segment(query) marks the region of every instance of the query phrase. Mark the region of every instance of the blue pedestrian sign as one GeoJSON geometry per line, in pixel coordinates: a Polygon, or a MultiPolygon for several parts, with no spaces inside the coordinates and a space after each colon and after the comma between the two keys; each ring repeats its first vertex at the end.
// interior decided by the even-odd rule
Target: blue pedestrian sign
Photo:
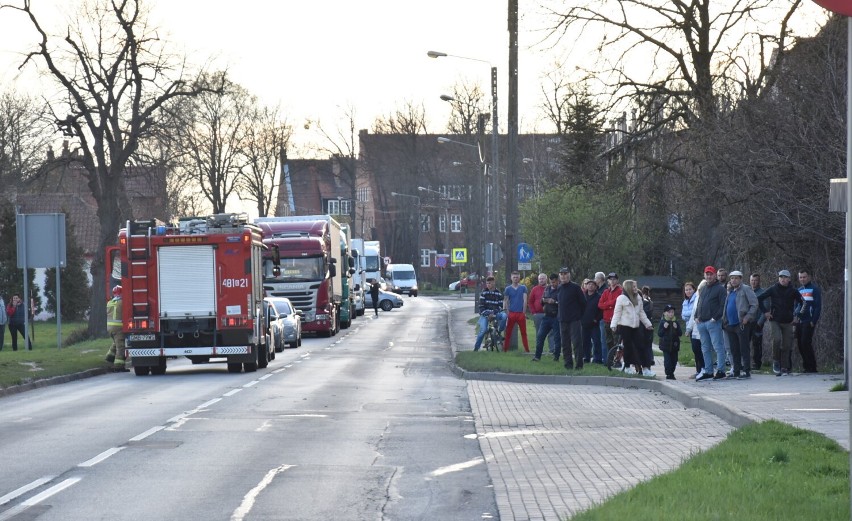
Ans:
{"type": "Polygon", "coordinates": [[[518,262],[521,263],[528,263],[532,261],[534,253],[532,247],[525,243],[520,243],[517,250],[518,262]]]}

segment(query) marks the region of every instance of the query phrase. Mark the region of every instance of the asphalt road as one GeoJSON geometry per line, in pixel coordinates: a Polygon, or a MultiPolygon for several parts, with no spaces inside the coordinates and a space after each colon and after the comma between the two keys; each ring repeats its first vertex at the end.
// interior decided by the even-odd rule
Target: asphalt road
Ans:
{"type": "Polygon", "coordinates": [[[193,366],[187,361],[171,361],[166,376],[135,377],[132,373],[107,375],[0,398],[0,520],[245,519],[487,519],[498,516],[494,494],[479,444],[464,381],[455,377],[447,368],[450,352],[444,306],[430,299],[405,297],[404,308],[356,319],[352,328],[330,339],[306,338],[301,348],[279,353],[268,369],[248,374],[228,374],[224,364],[193,366]]]}

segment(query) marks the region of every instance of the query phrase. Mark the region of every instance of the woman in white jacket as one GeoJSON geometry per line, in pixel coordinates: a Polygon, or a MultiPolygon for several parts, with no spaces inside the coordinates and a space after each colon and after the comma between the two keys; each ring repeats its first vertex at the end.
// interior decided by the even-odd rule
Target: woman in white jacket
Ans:
{"type": "Polygon", "coordinates": [[[639,289],[634,280],[625,280],[622,285],[623,291],[616,301],[612,320],[610,326],[613,331],[618,333],[621,337],[624,348],[625,374],[642,374],[646,376],[656,376],[649,368],[643,373],[639,349],[644,336],[640,328],[643,324],[646,329],[654,329],[644,311],[642,300],[639,296],[639,289]],[[628,367],[632,364],[635,368],[628,367]]]}

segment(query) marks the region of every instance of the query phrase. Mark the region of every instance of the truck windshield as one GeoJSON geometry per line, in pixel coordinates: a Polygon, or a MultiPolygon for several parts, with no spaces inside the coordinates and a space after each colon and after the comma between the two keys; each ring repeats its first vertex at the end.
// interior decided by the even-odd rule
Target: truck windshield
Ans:
{"type": "Polygon", "coordinates": [[[273,274],[273,265],[271,259],[264,259],[264,280],[269,281],[307,281],[320,280],[325,277],[325,273],[323,261],[322,257],[309,257],[307,258],[281,258],[280,263],[280,274],[277,278],[273,274]]]}
{"type": "Polygon", "coordinates": [[[365,270],[368,271],[379,271],[380,267],[379,262],[379,256],[365,256],[366,263],[365,270]]]}
{"type": "Polygon", "coordinates": [[[394,271],[394,280],[411,280],[415,279],[415,275],[414,271],[408,270],[402,271],[394,271]]]}

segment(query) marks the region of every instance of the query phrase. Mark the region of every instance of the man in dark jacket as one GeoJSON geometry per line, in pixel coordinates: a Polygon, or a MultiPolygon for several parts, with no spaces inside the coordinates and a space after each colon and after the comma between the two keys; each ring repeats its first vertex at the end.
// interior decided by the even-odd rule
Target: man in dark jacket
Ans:
{"type": "Polygon", "coordinates": [[[821,314],[821,289],[812,280],[809,269],[799,269],[798,278],[801,285],[798,290],[803,300],[802,304],[798,305],[795,310],[800,322],[796,330],[796,336],[802,360],[804,372],[809,373],[817,373],[817,367],[813,342],[814,331],[821,314]]]}
{"type": "Polygon", "coordinates": [[[557,355],[557,350],[561,350],[560,343],[561,342],[558,318],[558,275],[554,273],[549,276],[550,283],[545,289],[541,299],[544,315],[540,327],[536,333],[536,348],[534,357],[531,361],[539,361],[542,355],[545,338],[549,338],[551,355],[557,355]]]}
{"type": "Polygon", "coordinates": [[[599,325],[602,315],[602,310],[599,309],[598,304],[600,296],[595,280],[587,280],[584,287],[586,302],[583,316],[581,320],[582,330],[582,338],[584,354],[584,362],[588,362],[592,360],[596,363],[604,363],[606,356],[605,352],[602,354],[600,330],[599,325]]]}
{"type": "Polygon", "coordinates": [[[773,372],[778,376],[788,375],[790,368],[790,356],[794,334],[795,325],[799,321],[794,311],[797,304],[801,305],[803,301],[801,294],[790,284],[791,278],[790,272],[785,269],[778,272],[778,282],[766,290],[763,294],[758,297],[758,301],[762,302],[767,299],[771,299],[771,305],[765,313],[765,317],[769,323],[772,334],[773,360],[773,372]]]}
{"type": "MultiPolygon", "coordinates": [[[[569,268],[563,267],[559,271],[560,283],[557,294],[558,308],[558,318],[560,325],[561,348],[564,358],[564,367],[570,370],[575,368],[580,370],[583,366],[582,333],[581,319],[585,310],[586,299],[579,285],[571,281],[571,274],[569,268]],[[576,365],[575,367],[573,358],[576,358],[576,365]],[[573,346],[573,357],[572,356],[572,344],[573,346]]],[[[554,354],[554,360],[559,360],[559,350],[554,354]]]]}
{"type": "Polygon", "coordinates": [[[726,288],[717,280],[716,269],[712,266],[707,266],[704,271],[705,286],[700,292],[697,306],[694,314],[696,326],[701,337],[702,352],[705,366],[703,371],[696,377],[697,381],[711,379],[719,380],[726,378],[725,363],[727,356],[723,338],[722,319],[726,297],[726,288]],[[714,375],[712,351],[716,352],[716,370],[714,375]]]}

